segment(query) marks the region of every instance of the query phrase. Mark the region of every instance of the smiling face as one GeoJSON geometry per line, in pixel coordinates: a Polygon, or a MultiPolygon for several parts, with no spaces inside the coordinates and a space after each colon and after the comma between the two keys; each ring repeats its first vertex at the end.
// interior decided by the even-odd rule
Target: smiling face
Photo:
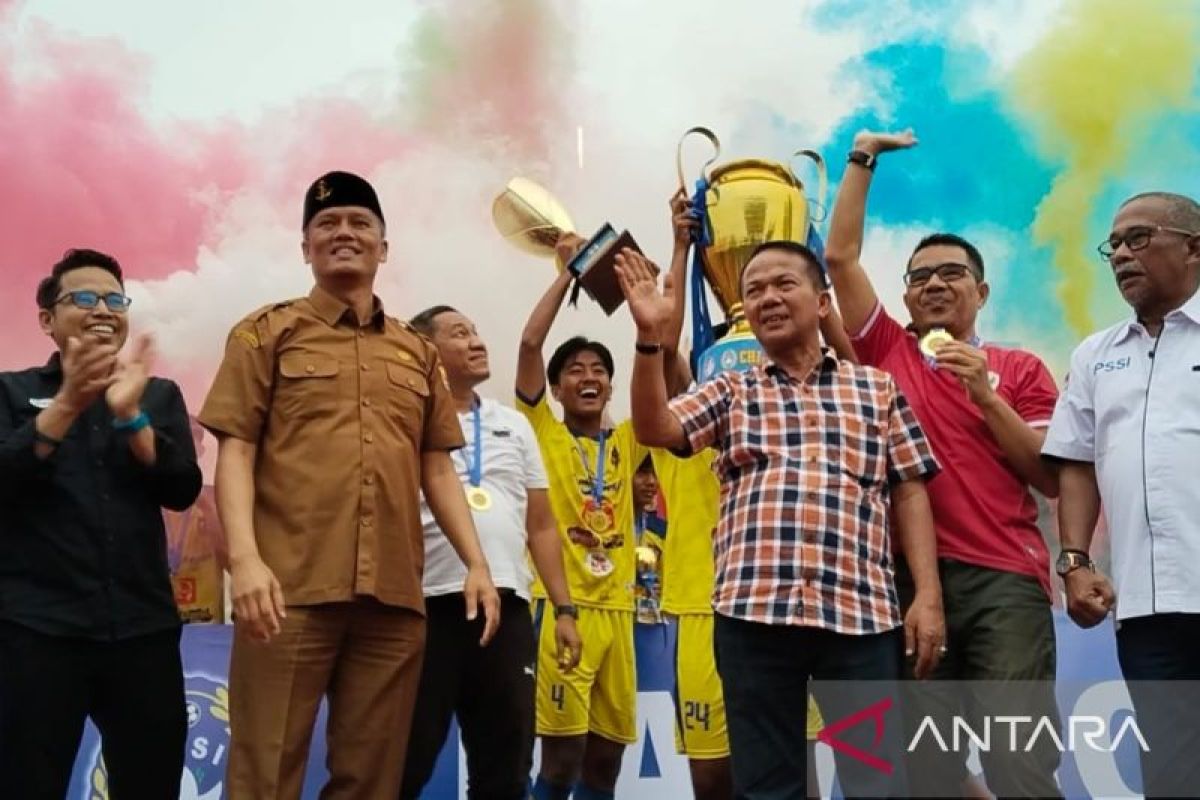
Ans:
{"type": "Polygon", "coordinates": [[[989,292],[989,286],[979,278],[966,250],[960,246],[949,244],[934,244],[914,252],[907,271],[911,275],[920,271],[943,267],[941,274],[932,274],[920,284],[907,285],[904,296],[904,301],[915,329],[921,335],[933,328],[944,328],[957,338],[965,338],[974,332],[978,313],[986,302],[989,292]],[[945,269],[945,265],[962,265],[968,269],[945,269]],[[954,272],[954,277],[946,277],[947,272],[954,272]]]}
{"type": "Polygon", "coordinates": [[[318,284],[354,281],[369,282],[373,280],[380,264],[387,260],[388,247],[382,221],[369,209],[357,206],[338,206],[324,209],[316,214],[305,229],[301,247],[306,262],[310,264],[318,284]]]}
{"type": "Polygon", "coordinates": [[[601,357],[591,349],[582,349],[569,356],[564,363],[557,377],[557,383],[551,387],[554,398],[560,402],[566,415],[578,419],[594,419],[601,416],[611,396],[611,377],[601,357]]]}
{"type": "Polygon", "coordinates": [[[829,313],[831,295],[815,283],[813,270],[801,255],[783,250],[764,250],[747,263],[742,276],[742,292],[745,316],[754,334],[768,355],[773,357],[789,348],[818,340],[820,320],[829,313]]]}
{"type": "Polygon", "coordinates": [[[491,376],[487,349],[473,322],[459,311],[445,311],[432,319],[430,337],[437,348],[451,386],[473,387],[487,380],[491,376]]]}
{"type": "Polygon", "coordinates": [[[1110,243],[1122,240],[1109,260],[1117,286],[1123,298],[1141,316],[1169,311],[1180,306],[1195,293],[1200,274],[1200,234],[1190,236],[1170,231],[1158,231],[1159,227],[1174,227],[1169,202],[1161,197],[1150,196],[1132,200],[1120,208],[1114,219],[1109,238],[1110,243]],[[1145,246],[1131,251],[1123,238],[1139,230],[1152,232],[1145,246]]]}
{"type": "Polygon", "coordinates": [[[71,293],[79,291],[93,292],[102,297],[111,294],[124,295],[124,290],[120,281],[110,272],[99,267],[86,266],[70,270],[62,274],[55,303],[49,308],[39,310],[39,323],[42,331],[52,338],[60,350],[64,350],[70,337],[91,339],[120,348],[128,337],[128,313],[112,311],[102,298],[93,308],[78,308],[70,298],[71,293]]]}

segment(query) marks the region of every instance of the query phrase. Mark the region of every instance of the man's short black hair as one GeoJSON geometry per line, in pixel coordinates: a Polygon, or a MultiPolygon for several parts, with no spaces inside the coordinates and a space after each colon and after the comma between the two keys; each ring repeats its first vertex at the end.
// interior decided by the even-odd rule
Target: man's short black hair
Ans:
{"type": "Polygon", "coordinates": [[[418,332],[428,337],[432,337],[434,329],[434,320],[443,313],[459,313],[456,309],[448,305],[441,304],[432,306],[418,313],[409,320],[409,324],[418,332]]]}
{"type": "Polygon", "coordinates": [[[601,343],[582,336],[576,336],[565,341],[556,349],[549,360],[547,368],[548,383],[557,387],[562,370],[571,359],[580,352],[589,351],[595,354],[601,361],[607,372],[611,381],[614,375],[614,362],[610,351],[601,343]]]}
{"type": "MultiPolygon", "coordinates": [[[[824,264],[818,255],[804,244],[789,240],[771,240],[759,244],[752,252],[747,262],[747,267],[751,261],[761,253],[771,251],[784,252],[799,256],[803,259],[806,265],[805,272],[814,287],[821,291],[826,290],[828,286],[824,264]]],[[[739,285],[744,275],[745,267],[739,279],[739,285]]]]}
{"type": "Polygon", "coordinates": [[[39,309],[52,309],[61,294],[61,280],[63,275],[73,270],[90,267],[95,267],[103,270],[114,276],[120,285],[124,288],[122,268],[115,258],[99,251],[82,248],[68,249],[62,257],[51,269],[50,274],[39,283],[36,292],[36,299],[39,309]]]}
{"type": "Polygon", "coordinates": [[[947,246],[955,246],[964,250],[976,277],[978,281],[983,281],[985,277],[985,269],[982,255],[974,245],[962,237],[952,233],[944,232],[938,232],[926,236],[919,241],[909,258],[906,269],[911,268],[913,259],[918,252],[929,247],[942,245],[947,246]]]}

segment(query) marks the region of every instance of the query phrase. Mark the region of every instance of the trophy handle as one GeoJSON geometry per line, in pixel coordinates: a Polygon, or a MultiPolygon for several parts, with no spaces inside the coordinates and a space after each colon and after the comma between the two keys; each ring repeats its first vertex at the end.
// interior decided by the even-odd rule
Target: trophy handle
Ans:
{"type": "Polygon", "coordinates": [[[677,171],[680,188],[686,196],[688,192],[684,169],[682,147],[688,137],[694,134],[699,135],[707,139],[713,147],[713,155],[702,165],[700,173],[702,178],[708,179],[708,169],[720,155],[721,147],[719,139],[714,132],[704,126],[696,126],[687,130],[680,139],[677,148],[677,171]]]}
{"type": "Polygon", "coordinates": [[[821,208],[823,213],[826,211],[825,200],[827,192],[827,171],[825,163],[822,157],[818,152],[808,149],[802,149],[793,153],[789,163],[789,170],[794,178],[803,186],[803,182],[796,174],[791,162],[798,156],[803,156],[812,160],[815,164],[818,177],[818,183],[815,204],[821,208]]]}

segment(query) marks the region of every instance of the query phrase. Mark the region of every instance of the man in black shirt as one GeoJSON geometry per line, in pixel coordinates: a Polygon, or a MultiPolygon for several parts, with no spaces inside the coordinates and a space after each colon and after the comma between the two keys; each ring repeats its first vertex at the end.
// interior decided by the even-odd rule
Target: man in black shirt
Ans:
{"type": "Polygon", "coordinates": [[[170,586],[161,508],[186,509],[202,488],[186,411],[178,386],[167,380],[149,377],[152,355],[149,339],[141,336],[123,361],[117,356],[128,335],[128,306],[119,263],[101,252],[70,250],[37,289],[39,323],[58,348],[44,366],[0,374],[0,611],[0,774],[5,775],[5,795],[30,800],[64,798],[86,716],[90,716],[101,733],[109,798],[177,798],[185,753],[186,715],[179,645],[180,624],[170,586]]]}

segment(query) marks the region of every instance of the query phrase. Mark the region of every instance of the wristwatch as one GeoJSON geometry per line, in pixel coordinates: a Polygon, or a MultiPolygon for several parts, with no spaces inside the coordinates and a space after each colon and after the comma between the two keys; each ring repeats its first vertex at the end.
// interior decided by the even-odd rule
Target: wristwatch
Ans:
{"type": "Polygon", "coordinates": [[[876,155],[860,150],[853,150],[848,153],[847,162],[859,165],[871,171],[875,169],[877,161],[876,155]]]}
{"type": "Polygon", "coordinates": [[[578,609],[572,604],[555,605],[555,617],[569,616],[577,620],[579,616],[578,609]]]}
{"type": "Polygon", "coordinates": [[[1070,573],[1077,569],[1086,567],[1094,572],[1096,567],[1087,552],[1075,549],[1063,549],[1056,560],[1055,571],[1061,577],[1065,577],[1070,573]]]}

